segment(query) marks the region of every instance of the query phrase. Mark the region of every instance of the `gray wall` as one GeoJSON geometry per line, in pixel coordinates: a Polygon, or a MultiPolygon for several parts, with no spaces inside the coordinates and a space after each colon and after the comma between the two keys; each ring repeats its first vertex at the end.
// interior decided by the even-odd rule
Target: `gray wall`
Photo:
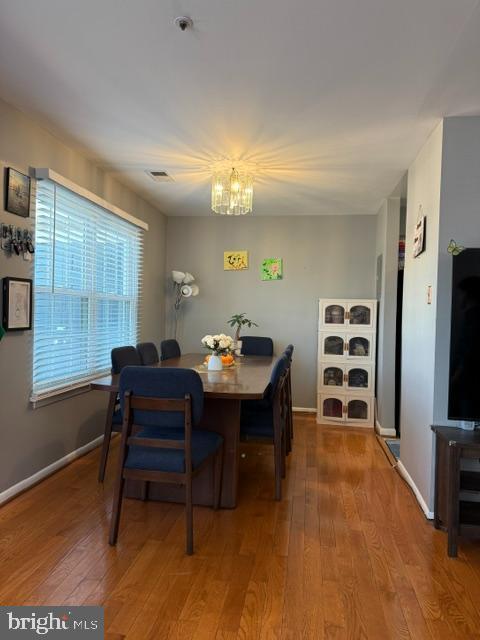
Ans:
{"type": "Polygon", "coordinates": [[[480,200],[480,117],[454,117],[444,119],[429,139],[409,171],[408,190],[403,326],[401,427],[401,461],[414,481],[429,509],[433,509],[433,440],[430,428],[431,423],[458,425],[456,421],[448,421],[448,391],[452,258],[446,250],[451,237],[466,247],[480,247],[480,220],[478,204],[480,200]],[[427,217],[427,230],[426,251],[415,260],[412,256],[413,230],[417,219],[419,203],[427,217]],[[431,306],[426,304],[427,285],[432,285],[433,297],[431,306]]]}
{"type": "Polygon", "coordinates": [[[431,135],[410,168],[408,174],[407,218],[406,225],[406,247],[404,281],[402,333],[401,443],[401,461],[415,483],[426,504],[431,510],[432,500],[432,435],[430,427],[433,421],[434,397],[434,378],[437,306],[436,301],[436,289],[438,265],[438,242],[439,230],[443,124],[440,124],[431,135]],[[413,237],[420,204],[427,219],[426,251],[417,258],[413,258],[413,237]],[[432,304],[427,304],[427,285],[433,286],[432,304]]]}
{"type": "MultiPolygon", "coordinates": [[[[400,197],[391,197],[385,200],[377,216],[377,260],[381,256],[381,273],[378,312],[377,367],[377,423],[380,428],[394,430],[395,426],[395,358],[396,336],[397,283],[398,275],[398,246],[400,222],[400,197]]],[[[395,435],[393,430],[390,435],[395,435]]]]}
{"type": "MultiPolygon", "coordinates": [[[[434,419],[437,423],[448,424],[448,390],[452,267],[452,258],[447,249],[450,239],[455,239],[457,243],[466,247],[480,247],[480,117],[451,117],[444,120],[443,135],[442,174],[438,264],[437,307],[437,323],[435,357],[434,419]]],[[[452,421],[452,425],[458,424],[452,421]]]]}
{"type": "MultiPolygon", "coordinates": [[[[245,334],[267,335],[274,339],[276,352],[280,352],[291,341],[296,349],[293,373],[294,405],[302,407],[316,407],[316,378],[318,303],[319,297],[373,298],[375,293],[375,250],[376,216],[263,217],[249,216],[238,218],[212,216],[207,218],[167,218],[167,275],[171,269],[187,270],[195,275],[201,291],[199,296],[185,302],[180,328],[179,341],[184,352],[201,352],[200,341],[204,334],[230,330],[226,322],[233,313],[244,312],[261,326],[254,331],[245,329],[245,334]],[[230,249],[249,250],[250,265],[247,271],[229,272],[223,271],[223,252],[230,249]],[[282,281],[264,282],[260,281],[260,265],[262,258],[281,257],[284,262],[284,277],[282,281]]],[[[167,296],[167,330],[172,332],[171,297],[167,296]]]]}
{"type": "MultiPolygon", "coordinates": [[[[100,392],[92,392],[32,410],[29,401],[32,378],[32,332],[7,333],[0,344],[0,427],[2,446],[0,450],[0,492],[22,480],[100,435],[103,429],[106,399],[100,392]]],[[[163,336],[164,307],[163,302],[165,222],[163,215],[122,185],[108,177],[82,156],[39,127],[21,113],[0,100],[0,167],[2,174],[0,193],[0,222],[22,226],[33,225],[33,219],[24,219],[4,211],[3,166],[12,166],[25,173],[32,167],[48,167],[149,223],[150,229],[145,238],[144,289],[149,295],[143,306],[141,334],[143,339],[160,340],[163,336]]],[[[33,264],[24,261],[19,257],[8,257],[0,250],[0,276],[32,277],[33,264]]]]}

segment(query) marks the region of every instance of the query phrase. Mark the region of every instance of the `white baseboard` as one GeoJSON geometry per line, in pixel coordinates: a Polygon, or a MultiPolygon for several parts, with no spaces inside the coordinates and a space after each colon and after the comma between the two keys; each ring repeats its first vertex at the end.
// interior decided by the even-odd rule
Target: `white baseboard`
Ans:
{"type": "Polygon", "coordinates": [[[420,492],[418,488],[410,475],[400,460],[399,460],[395,468],[397,469],[399,473],[410,487],[412,490],[419,504],[427,519],[432,520],[434,517],[434,513],[430,511],[426,502],[420,492]]]}
{"type": "Polygon", "coordinates": [[[295,412],[312,413],[316,413],[317,411],[318,410],[314,407],[292,407],[294,413],[295,412]]]}
{"type": "Polygon", "coordinates": [[[395,438],[396,436],[396,430],[393,428],[383,428],[380,424],[378,420],[376,420],[375,423],[375,430],[380,436],[385,437],[391,437],[395,438]]]}
{"type": "Polygon", "coordinates": [[[76,459],[84,455],[101,444],[103,440],[103,434],[92,441],[73,451],[27,478],[12,486],[0,493],[0,504],[2,504],[13,498],[13,497],[39,482],[70,463],[76,459]]]}

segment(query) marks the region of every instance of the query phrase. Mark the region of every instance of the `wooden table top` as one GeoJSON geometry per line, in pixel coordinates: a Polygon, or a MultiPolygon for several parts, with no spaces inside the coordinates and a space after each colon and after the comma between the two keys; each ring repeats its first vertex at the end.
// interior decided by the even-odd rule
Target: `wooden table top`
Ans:
{"type": "MultiPolygon", "coordinates": [[[[276,359],[274,356],[245,356],[237,358],[234,366],[218,371],[209,371],[201,366],[206,354],[185,354],[180,357],[163,361],[154,366],[159,367],[169,367],[194,369],[198,372],[202,380],[206,397],[215,398],[243,400],[248,399],[261,399],[270,380],[271,371],[276,359]]],[[[91,384],[91,389],[112,392],[118,391],[119,374],[110,375],[94,380],[91,384]]]]}

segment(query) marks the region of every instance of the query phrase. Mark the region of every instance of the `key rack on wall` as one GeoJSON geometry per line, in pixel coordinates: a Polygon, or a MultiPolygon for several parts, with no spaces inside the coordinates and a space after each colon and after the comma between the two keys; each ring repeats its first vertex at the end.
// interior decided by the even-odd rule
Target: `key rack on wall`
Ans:
{"type": "Polygon", "coordinates": [[[31,260],[35,250],[31,232],[29,229],[3,223],[0,225],[0,245],[2,250],[11,255],[22,256],[26,260],[31,260]]]}

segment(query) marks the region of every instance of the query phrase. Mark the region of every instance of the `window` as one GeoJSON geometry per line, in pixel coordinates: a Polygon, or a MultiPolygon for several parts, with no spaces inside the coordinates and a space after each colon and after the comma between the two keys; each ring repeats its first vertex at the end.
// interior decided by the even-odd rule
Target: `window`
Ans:
{"type": "Polygon", "coordinates": [[[50,180],[39,180],[36,189],[36,214],[35,233],[36,239],[34,305],[33,400],[77,386],[111,369],[110,352],[113,347],[137,343],[138,337],[143,245],[143,230],[93,202],[50,180]]]}

